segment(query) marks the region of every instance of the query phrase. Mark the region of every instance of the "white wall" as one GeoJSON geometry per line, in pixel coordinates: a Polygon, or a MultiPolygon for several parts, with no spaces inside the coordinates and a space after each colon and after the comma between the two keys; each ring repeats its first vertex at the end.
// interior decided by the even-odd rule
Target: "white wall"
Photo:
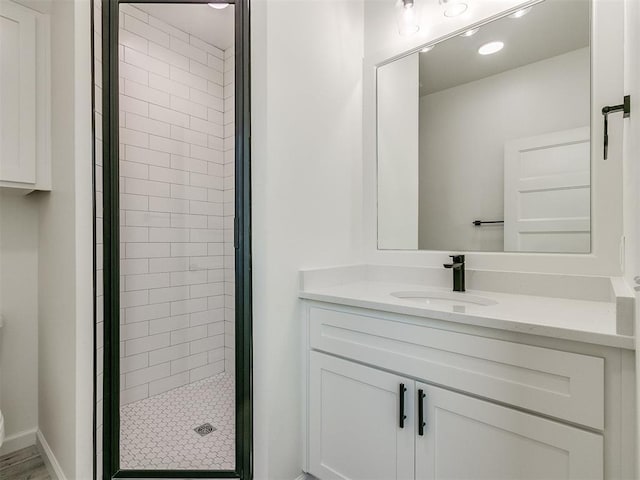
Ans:
{"type": "MultiPolygon", "coordinates": [[[[625,165],[625,208],[626,264],[625,277],[630,285],[636,285],[634,278],[640,274],[640,223],[638,219],[640,215],[640,169],[638,165],[640,158],[640,116],[634,114],[634,108],[632,103],[632,115],[625,123],[624,139],[625,145],[624,155],[625,165]]],[[[630,94],[632,99],[640,98],[640,3],[634,0],[626,0],[625,57],[625,80],[626,94],[630,94]]],[[[640,302],[636,293],[635,329],[636,345],[635,357],[636,381],[636,426],[636,477],[640,476],[640,418],[640,383],[637,372],[640,372],[640,302]]]]}
{"type": "Polygon", "coordinates": [[[4,318],[4,327],[0,329],[0,408],[5,419],[5,441],[0,451],[0,455],[34,443],[38,420],[37,361],[38,337],[38,295],[37,286],[38,264],[38,199],[33,195],[25,196],[8,192],[0,192],[0,313],[4,318]]]}
{"type": "Polygon", "coordinates": [[[297,297],[299,268],[358,262],[361,230],[361,158],[363,7],[362,1],[288,0],[256,0],[252,5],[252,116],[253,302],[255,470],[255,480],[293,480],[300,474],[302,458],[301,411],[302,374],[300,364],[302,350],[300,302],[297,297]]]}
{"type": "MultiPolygon", "coordinates": [[[[626,0],[625,54],[625,94],[631,95],[632,103],[632,115],[624,121],[624,187],[625,214],[624,221],[626,242],[625,269],[625,276],[628,282],[633,285],[635,276],[640,275],[640,222],[638,218],[640,214],[640,169],[637,164],[640,159],[640,117],[634,114],[634,99],[640,99],[640,3],[634,0],[626,0]]],[[[637,315],[637,321],[640,321],[640,315],[637,315]]],[[[635,332],[640,332],[637,327],[635,332]]]]}
{"type": "MultiPolygon", "coordinates": [[[[0,330],[0,407],[5,418],[5,441],[0,451],[0,455],[22,448],[35,442],[38,422],[38,373],[37,369],[38,327],[38,222],[39,197],[37,193],[25,196],[19,191],[7,189],[0,191],[0,314],[5,316],[5,327],[0,330]]],[[[50,43],[48,21],[49,1],[16,0],[36,13],[36,55],[38,59],[37,74],[42,83],[38,103],[39,120],[45,119],[49,109],[48,80],[48,65],[41,49],[50,43]]],[[[46,149],[48,136],[43,133],[39,146],[46,149]]],[[[37,124],[42,127],[46,122],[37,124]]]]}
{"type": "Polygon", "coordinates": [[[430,250],[504,251],[504,235],[502,226],[474,227],[472,220],[502,220],[504,216],[504,146],[506,141],[589,125],[590,73],[590,53],[588,47],[462,85],[420,97],[420,248],[430,250]]]}
{"type": "Polygon", "coordinates": [[[39,332],[38,353],[39,378],[38,391],[40,440],[46,443],[61,473],[67,478],[90,478],[92,470],[92,355],[93,315],[92,244],[91,100],[90,7],[88,0],[74,1],[67,0],[52,3],[52,89],[54,93],[52,107],[52,146],[53,190],[41,198],[38,283],[39,332]]]}

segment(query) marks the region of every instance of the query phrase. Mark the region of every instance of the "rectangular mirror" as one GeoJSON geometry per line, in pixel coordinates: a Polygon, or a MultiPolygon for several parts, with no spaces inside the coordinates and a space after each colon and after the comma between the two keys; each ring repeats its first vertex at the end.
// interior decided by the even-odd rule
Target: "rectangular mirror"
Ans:
{"type": "Polygon", "coordinates": [[[591,156],[590,135],[591,87],[590,2],[585,0],[547,0],[377,67],[378,249],[513,252],[589,253],[591,249],[591,156]]]}

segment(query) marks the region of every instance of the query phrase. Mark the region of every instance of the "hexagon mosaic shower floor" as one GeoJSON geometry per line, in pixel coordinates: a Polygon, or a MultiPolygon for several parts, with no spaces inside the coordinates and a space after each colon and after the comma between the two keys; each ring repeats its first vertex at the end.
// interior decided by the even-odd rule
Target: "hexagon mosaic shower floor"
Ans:
{"type": "Polygon", "coordinates": [[[213,376],[125,406],[121,406],[121,469],[181,470],[186,469],[209,470],[233,470],[235,461],[235,400],[233,375],[224,372],[213,376]],[[203,437],[193,429],[206,423],[210,424],[216,429],[203,437]]]}

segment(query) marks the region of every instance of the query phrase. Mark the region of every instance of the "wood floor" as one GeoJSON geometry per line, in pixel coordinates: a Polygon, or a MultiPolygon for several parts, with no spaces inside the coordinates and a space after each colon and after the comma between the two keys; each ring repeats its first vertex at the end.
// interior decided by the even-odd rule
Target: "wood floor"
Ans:
{"type": "Polygon", "coordinates": [[[1,457],[0,458],[0,480],[51,480],[42,458],[39,452],[35,446],[31,446],[1,457]]]}

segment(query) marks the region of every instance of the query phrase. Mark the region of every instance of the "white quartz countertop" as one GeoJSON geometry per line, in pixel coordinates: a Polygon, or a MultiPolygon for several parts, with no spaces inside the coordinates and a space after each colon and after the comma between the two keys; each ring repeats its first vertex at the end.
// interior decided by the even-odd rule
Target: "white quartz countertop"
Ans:
{"type": "Polygon", "coordinates": [[[438,290],[449,292],[452,290],[419,284],[361,280],[356,280],[336,285],[307,285],[303,282],[299,297],[306,299],[408,315],[509,331],[628,349],[634,349],[634,337],[616,334],[616,306],[613,302],[525,295],[492,291],[468,290],[465,294],[486,297],[498,303],[487,306],[477,305],[453,306],[395,298],[392,292],[438,290]]]}

